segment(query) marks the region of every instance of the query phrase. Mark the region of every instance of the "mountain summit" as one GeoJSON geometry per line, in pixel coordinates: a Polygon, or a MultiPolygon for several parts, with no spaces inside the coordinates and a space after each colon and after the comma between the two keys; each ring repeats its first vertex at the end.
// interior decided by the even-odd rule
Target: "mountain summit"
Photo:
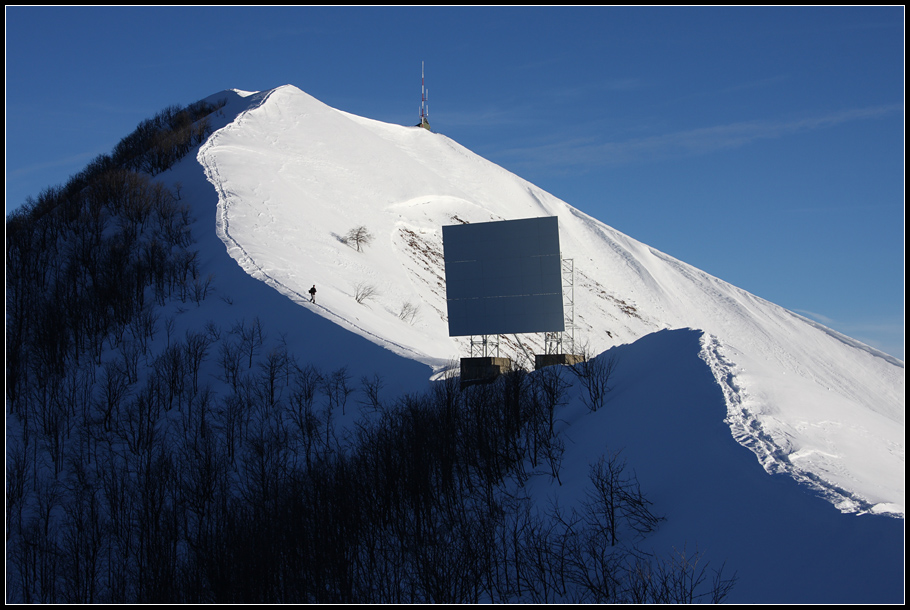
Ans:
{"type": "MultiPolygon", "coordinates": [[[[904,514],[904,366],[903,362],[736,287],[628,237],[438,133],[366,119],[331,108],[291,85],[259,93],[227,92],[226,116],[233,118],[201,147],[197,158],[218,194],[216,228],[230,255],[246,271],[305,308],[400,355],[428,365],[437,374],[468,351],[466,339],[447,337],[442,225],[557,216],[563,257],[574,261],[576,342],[593,355],[670,328],[701,330],[699,356],[708,366],[726,401],[726,421],[735,440],[752,451],[768,473],[785,473],[816,491],[844,512],[904,514]],[[345,240],[350,230],[363,227],[373,239],[362,250],[345,240]],[[314,284],[319,292],[316,304],[305,294],[314,284]]],[[[519,357],[520,348],[510,336],[501,344],[506,356],[519,357]]],[[[538,354],[542,348],[541,337],[517,337],[538,354]]],[[[686,407],[685,388],[680,388],[680,408],[686,407]]]]}

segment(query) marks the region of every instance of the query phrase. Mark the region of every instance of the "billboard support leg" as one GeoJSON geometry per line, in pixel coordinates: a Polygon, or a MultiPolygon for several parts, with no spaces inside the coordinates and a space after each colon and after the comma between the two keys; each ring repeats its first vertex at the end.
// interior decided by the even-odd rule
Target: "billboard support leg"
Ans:
{"type": "Polygon", "coordinates": [[[471,357],[499,357],[499,335],[481,335],[479,336],[471,335],[470,340],[470,349],[471,357]]]}

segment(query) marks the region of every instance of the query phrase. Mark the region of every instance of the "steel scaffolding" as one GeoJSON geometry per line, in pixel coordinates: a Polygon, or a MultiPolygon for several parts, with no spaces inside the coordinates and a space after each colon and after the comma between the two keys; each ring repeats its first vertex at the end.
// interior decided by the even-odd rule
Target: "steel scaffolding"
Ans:
{"type": "Polygon", "coordinates": [[[562,287],[565,329],[561,332],[545,332],[545,354],[575,354],[575,319],[574,308],[575,304],[574,293],[574,259],[568,259],[562,258],[561,263],[562,287]]]}

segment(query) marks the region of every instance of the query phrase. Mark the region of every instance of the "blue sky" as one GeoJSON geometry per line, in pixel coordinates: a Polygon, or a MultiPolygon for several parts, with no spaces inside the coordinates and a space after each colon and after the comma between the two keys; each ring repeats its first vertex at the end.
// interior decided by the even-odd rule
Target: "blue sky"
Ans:
{"type": "Polygon", "coordinates": [[[904,7],[740,8],[559,7],[445,8],[6,7],[6,211],[48,186],[59,184],[167,105],[189,103],[228,88],[259,91],[290,83],[333,107],[386,122],[417,124],[420,99],[420,62],[425,60],[431,126],[436,130],[632,237],[747,290],[904,359],[904,7]]]}

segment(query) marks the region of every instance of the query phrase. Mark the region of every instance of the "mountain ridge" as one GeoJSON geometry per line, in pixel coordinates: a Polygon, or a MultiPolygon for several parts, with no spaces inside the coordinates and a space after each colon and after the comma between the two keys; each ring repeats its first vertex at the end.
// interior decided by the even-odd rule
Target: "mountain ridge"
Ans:
{"type": "MultiPolygon", "coordinates": [[[[550,215],[559,217],[563,255],[574,260],[577,338],[594,354],[665,328],[699,328],[715,339],[715,350],[729,366],[715,372],[719,384],[733,378],[727,420],[737,441],[751,449],[768,472],[784,472],[805,483],[830,491],[841,511],[879,510],[903,515],[903,362],[729,284],[619,232],[436,132],[382,123],[331,108],[293,86],[287,85],[237,99],[246,106],[200,148],[197,158],[218,193],[217,228],[231,255],[246,271],[307,308],[312,307],[302,296],[312,283],[319,285],[319,305],[312,310],[403,356],[419,360],[439,374],[458,356],[467,354],[466,339],[446,336],[440,226],[447,224],[550,215]],[[380,238],[363,253],[354,252],[338,238],[353,225],[365,225],[380,238]],[[874,455],[875,463],[888,472],[872,485],[857,475],[867,469],[863,453],[874,455]],[[365,281],[383,288],[366,304],[354,301],[355,286],[365,281]],[[396,315],[405,302],[421,304],[420,318],[408,325],[396,315]]],[[[539,338],[522,336],[522,342],[540,352],[539,338]]],[[[510,340],[503,346],[509,356],[518,357],[519,348],[510,340]]]]}
{"type": "MultiPolygon", "coordinates": [[[[212,112],[197,124],[207,135],[165,169],[149,175],[106,156],[8,222],[7,429],[8,601],[418,601],[594,602],[719,600],[753,603],[892,603],[903,599],[903,367],[634,239],[438,135],[346,115],[290,86],[264,92],[229,90],[210,98],[212,112]],[[559,216],[565,254],[575,261],[579,339],[590,359],[576,366],[512,372],[491,384],[460,389],[452,373],[466,340],[447,338],[441,225],[504,219],[535,214],[559,216]],[[619,477],[626,520],[603,495],[607,477],[619,477]],[[345,236],[365,226],[373,240],[355,243],[345,236]],[[315,304],[307,296],[313,281],[320,285],[315,304]]],[[[515,356],[540,344],[539,336],[502,337],[502,351],[515,356]]]]}

